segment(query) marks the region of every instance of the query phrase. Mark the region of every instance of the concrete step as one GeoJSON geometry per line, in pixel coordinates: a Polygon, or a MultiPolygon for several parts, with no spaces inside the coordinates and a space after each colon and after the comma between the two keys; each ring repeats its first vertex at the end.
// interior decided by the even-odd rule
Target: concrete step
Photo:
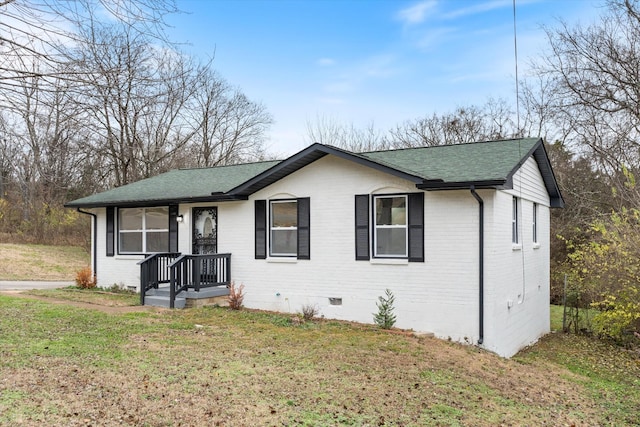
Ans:
{"type": "Polygon", "coordinates": [[[158,296],[167,297],[167,299],[170,295],[170,291],[168,287],[165,287],[157,289],[152,289],[148,290],[146,295],[149,296],[158,296]]]}
{"type": "MultiPolygon", "coordinates": [[[[149,305],[152,306],[170,308],[170,300],[169,296],[159,295],[145,295],[145,305],[149,305]]],[[[174,308],[181,309],[185,307],[186,303],[186,298],[176,297],[174,304],[174,308]]]]}

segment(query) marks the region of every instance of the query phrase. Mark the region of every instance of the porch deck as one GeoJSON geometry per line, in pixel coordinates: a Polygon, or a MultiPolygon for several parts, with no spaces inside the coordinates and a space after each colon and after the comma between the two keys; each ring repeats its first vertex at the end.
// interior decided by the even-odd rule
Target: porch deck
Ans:
{"type": "Polygon", "coordinates": [[[223,305],[227,303],[226,296],[230,294],[228,287],[231,282],[231,254],[183,255],[179,253],[157,253],[150,255],[140,262],[140,299],[141,305],[150,305],[174,308],[180,308],[195,307],[214,304],[223,305]]]}

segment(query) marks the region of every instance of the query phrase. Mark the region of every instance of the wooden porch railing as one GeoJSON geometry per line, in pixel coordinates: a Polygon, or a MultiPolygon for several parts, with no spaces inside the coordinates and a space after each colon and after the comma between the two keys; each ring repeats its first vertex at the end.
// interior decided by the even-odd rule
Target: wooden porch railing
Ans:
{"type": "Polygon", "coordinates": [[[140,302],[143,306],[146,292],[151,289],[158,289],[160,283],[170,283],[169,269],[169,265],[182,254],[179,253],[156,253],[149,255],[143,260],[137,263],[140,265],[140,302]]]}
{"type": "Polygon", "coordinates": [[[229,285],[231,281],[231,253],[224,254],[184,255],[180,256],[169,265],[170,301],[170,308],[174,308],[176,295],[182,291],[191,288],[196,292],[203,288],[225,285],[229,285]]]}

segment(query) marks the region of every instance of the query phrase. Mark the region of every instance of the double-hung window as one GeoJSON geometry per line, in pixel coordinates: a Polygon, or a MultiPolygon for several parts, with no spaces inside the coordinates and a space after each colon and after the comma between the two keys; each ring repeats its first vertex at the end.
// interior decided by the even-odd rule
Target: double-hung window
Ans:
{"type": "Polygon", "coordinates": [[[275,200],[255,200],[255,259],[265,259],[269,257],[286,257],[306,260],[310,259],[310,200],[307,196],[302,198],[275,200]]]}
{"type": "Polygon", "coordinates": [[[297,232],[298,228],[297,213],[297,200],[275,200],[270,202],[270,256],[297,256],[297,232]]]}
{"type": "Polygon", "coordinates": [[[168,207],[157,207],[153,208],[122,208],[118,210],[118,231],[119,253],[128,254],[150,253],[157,252],[166,252],[169,248],[169,211],[168,207]]]}
{"type": "Polygon", "coordinates": [[[374,216],[375,220],[374,231],[374,257],[393,257],[406,258],[408,251],[407,196],[403,195],[400,196],[374,196],[374,216]]]}
{"type": "Polygon", "coordinates": [[[373,195],[364,194],[355,196],[355,259],[360,261],[375,258],[405,259],[409,262],[424,262],[424,193],[417,193],[373,195]]]}

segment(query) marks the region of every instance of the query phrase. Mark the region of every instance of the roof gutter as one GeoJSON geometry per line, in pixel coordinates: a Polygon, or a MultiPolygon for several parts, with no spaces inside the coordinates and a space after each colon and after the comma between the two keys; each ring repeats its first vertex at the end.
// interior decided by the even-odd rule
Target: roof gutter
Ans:
{"type": "Polygon", "coordinates": [[[77,212],[84,214],[89,215],[93,217],[92,222],[93,229],[92,238],[92,254],[93,264],[92,269],[94,278],[98,277],[97,276],[97,215],[91,212],[85,211],[84,212],[81,208],[77,208],[77,212]]]}
{"type": "Polygon", "coordinates": [[[482,345],[484,338],[484,201],[475,190],[473,184],[470,189],[472,196],[478,201],[479,207],[479,332],[478,345],[482,345]]]}
{"type": "Polygon", "coordinates": [[[166,206],[170,204],[178,204],[195,203],[212,202],[241,201],[248,200],[248,197],[244,196],[229,195],[222,193],[213,193],[209,196],[186,198],[162,199],[156,199],[129,201],[119,201],[99,202],[95,203],[91,202],[87,203],[74,203],[72,202],[64,205],[65,207],[78,209],[83,208],[116,207],[122,208],[125,207],[143,207],[166,206]]]}
{"type": "Polygon", "coordinates": [[[508,180],[504,179],[494,179],[496,180],[473,181],[451,182],[446,182],[442,180],[426,180],[416,185],[416,188],[429,191],[432,190],[445,190],[468,189],[476,188],[481,189],[492,189],[501,188],[508,184],[508,180]]]}

